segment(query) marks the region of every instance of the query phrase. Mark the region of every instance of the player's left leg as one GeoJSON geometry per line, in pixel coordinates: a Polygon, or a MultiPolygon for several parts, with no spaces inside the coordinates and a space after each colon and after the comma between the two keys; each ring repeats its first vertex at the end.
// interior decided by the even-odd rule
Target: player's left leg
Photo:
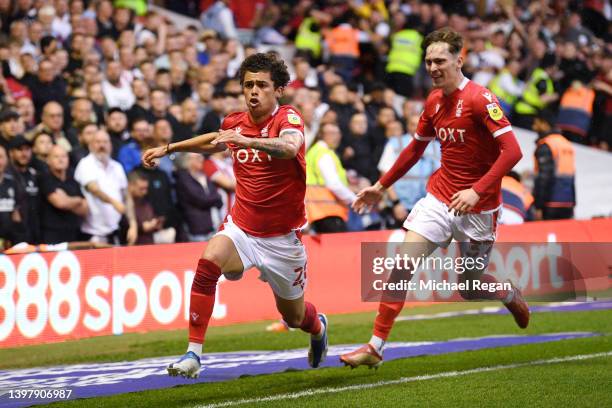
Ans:
{"type": "Polygon", "coordinates": [[[318,367],[326,357],[328,340],[327,331],[328,323],[325,315],[318,313],[316,307],[311,303],[304,300],[304,292],[307,282],[306,257],[305,249],[298,234],[293,232],[283,236],[268,238],[257,238],[255,247],[256,265],[261,273],[261,279],[269,283],[274,293],[277,309],[289,327],[301,329],[311,335],[310,348],[308,357],[309,363],[312,367],[318,367]]]}
{"type": "Polygon", "coordinates": [[[468,290],[460,291],[460,295],[467,300],[500,300],[512,314],[518,326],[525,329],[528,325],[530,316],[529,308],[520,291],[512,282],[508,281],[510,288],[491,290],[500,286],[496,277],[486,272],[488,262],[495,238],[497,213],[491,214],[470,214],[455,218],[453,236],[459,241],[460,251],[464,264],[479,265],[485,264],[483,268],[474,267],[459,275],[458,282],[468,282],[468,290]],[[472,258],[473,262],[466,263],[468,258],[472,258]]]}
{"type": "Polygon", "coordinates": [[[316,368],[324,361],[327,353],[328,343],[328,338],[327,334],[328,322],[326,316],[321,313],[317,313],[316,307],[311,302],[305,302],[303,296],[297,299],[290,300],[281,298],[277,293],[274,293],[277,309],[289,327],[298,328],[311,335],[311,342],[308,357],[308,361],[311,367],[316,368]]]}

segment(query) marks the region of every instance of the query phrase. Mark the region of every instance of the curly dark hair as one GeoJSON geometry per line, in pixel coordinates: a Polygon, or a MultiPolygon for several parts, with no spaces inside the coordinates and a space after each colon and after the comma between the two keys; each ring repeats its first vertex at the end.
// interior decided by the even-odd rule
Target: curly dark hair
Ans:
{"type": "Polygon", "coordinates": [[[425,39],[422,46],[423,50],[427,50],[428,46],[436,42],[443,42],[448,44],[448,48],[450,53],[456,55],[460,52],[463,47],[463,40],[462,36],[458,33],[447,27],[440,29],[435,31],[429,34],[425,39]]]}
{"type": "Polygon", "coordinates": [[[246,58],[240,66],[239,73],[240,84],[243,84],[246,72],[269,72],[275,88],[284,87],[289,83],[290,78],[287,67],[283,60],[279,59],[276,54],[272,52],[266,53],[256,53],[246,58]]]}

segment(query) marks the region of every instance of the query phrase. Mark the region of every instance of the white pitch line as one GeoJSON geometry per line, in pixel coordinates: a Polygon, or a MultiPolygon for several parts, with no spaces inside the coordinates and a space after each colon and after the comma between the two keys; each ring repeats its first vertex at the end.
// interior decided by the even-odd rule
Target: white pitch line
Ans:
{"type": "Polygon", "coordinates": [[[602,357],[608,357],[612,356],[612,351],[599,353],[578,355],[554,358],[543,360],[536,360],[528,362],[477,368],[459,371],[451,371],[432,374],[409,377],[404,377],[394,380],[390,380],[339,387],[331,387],[320,389],[310,389],[294,393],[279,394],[265,397],[238,400],[212,404],[195,406],[198,408],[218,408],[227,407],[245,404],[258,403],[294,399],[316,395],[325,394],[333,394],[342,392],[360,390],[419,381],[462,376],[472,374],[517,368],[522,367],[592,359],[602,357]]]}

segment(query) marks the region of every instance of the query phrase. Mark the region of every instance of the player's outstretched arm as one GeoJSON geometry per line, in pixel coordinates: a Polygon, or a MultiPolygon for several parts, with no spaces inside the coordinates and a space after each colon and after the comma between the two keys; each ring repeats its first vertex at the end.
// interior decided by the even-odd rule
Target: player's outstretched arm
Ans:
{"type": "Polygon", "coordinates": [[[219,134],[218,131],[201,135],[179,142],[173,143],[169,143],[165,146],[161,146],[149,149],[144,152],[142,160],[145,167],[153,167],[157,164],[156,159],[163,157],[168,154],[174,152],[184,152],[207,153],[211,153],[225,150],[226,148],[225,144],[219,143],[211,144],[219,134]]]}
{"type": "Polygon", "coordinates": [[[219,136],[215,138],[212,144],[230,143],[244,147],[258,150],[266,153],[273,157],[281,159],[293,159],[298,153],[301,146],[304,142],[303,134],[298,130],[289,129],[281,131],[280,137],[267,139],[261,138],[249,138],[242,135],[233,130],[223,130],[219,131],[219,136]]]}
{"type": "Polygon", "coordinates": [[[376,182],[373,186],[366,187],[359,192],[355,201],[353,202],[352,207],[358,214],[362,214],[366,212],[371,210],[382,198],[386,190],[386,189],[380,182],[376,182]]]}

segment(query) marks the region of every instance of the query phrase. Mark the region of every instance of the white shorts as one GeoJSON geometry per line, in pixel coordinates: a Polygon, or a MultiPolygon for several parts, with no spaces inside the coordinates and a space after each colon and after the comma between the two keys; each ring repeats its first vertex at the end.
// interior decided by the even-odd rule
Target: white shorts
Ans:
{"type": "Polygon", "coordinates": [[[446,248],[453,238],[458,242],[479,241],[495,241],[498,210],[491,212],[458,216],[448,211],[448,206],[429,193],[425,197],[419,200],[409,214],[403,225],[406,230],[414,231],[430,241],[446,248]]]}
{"type": "MultiPolygon", "coordinates": [[[[269,283],[274,293],[282,299],[291,300],[296,299],[302,296],[307,283],[306,272],[306,263],[307,259],[306,251],[296,231],[285,235],[265,238],[252,236],[241,230],[229,217],[223,225],[223,229],[215,235],[223,235],[232,240],[243,264],[245,271],[255,266],[260,272],[259,279],[269,283]]],[[[242,274],[236,277],[229,276],[229,280],[236,280],[241,278],[242,274]]]]}

